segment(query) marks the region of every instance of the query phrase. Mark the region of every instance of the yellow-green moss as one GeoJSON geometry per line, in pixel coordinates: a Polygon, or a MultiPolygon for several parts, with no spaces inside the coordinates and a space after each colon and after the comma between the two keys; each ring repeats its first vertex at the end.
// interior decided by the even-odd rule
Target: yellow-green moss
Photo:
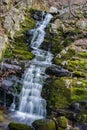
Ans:
{"type": "Polygon", "coordinates": [[[73,102],[87,99],[87,81],[85,79],[81,78],[65,77],[60,77],[62,78],[57,78],[54,80],[50,82],[48,86],[44,86],[43,91],[44,95],[43,95],[45,99],[46,97],[47,103],[47,108],[49,112],[51,106],[52,111],[53,110],[60,108],[66,108],[73,102]]]}
{"type": "Polygon", "coordinates": [[[21,29],[18,31],[16,33],[13,41],[9,44],[12,44],[8,46],[6,51],[5,54],[6,59],[7,58],[14,59],[15,58],[23,60],[30,60],[35,56],[30,52],[29,47],[30,46],[26,45],[25,36],[26,31],[29,29],[31,29],[35,27],[35,22],[33,18],[31,16],[29,10],[26,10],[25,17],[25,21],[22,23],[21,23],[20,27],[21,25],[21,29]]]}
{"type": "Polygon", "coordinates": [[[59,117],[57,121],[58,121],[58,125],[63,128],[66,128],[67,127],[67,123],[68,121],[66,117],[64,116],[60,116],[62,117],[59,117]]]}
{"type": "Polygon", "coordinates": [[[55,122],[53,120],[45,119],[43,120],[35,120],[37,121],[33,122],[33,126],[36,126],[37,130],[55,130],[56,129],[55,122]],[[38,128],[37,129],[37,127],[38,127],[38,128]]]}

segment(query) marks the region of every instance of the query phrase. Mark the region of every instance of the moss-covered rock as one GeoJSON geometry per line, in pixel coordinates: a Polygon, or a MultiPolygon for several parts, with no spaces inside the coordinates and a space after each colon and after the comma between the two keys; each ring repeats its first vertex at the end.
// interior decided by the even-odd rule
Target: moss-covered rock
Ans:
{"type": "Polygon", "coordinates": [[[62,77],[60,78],[56,78],[52,81],[53,80],[49,81],[47,80],[48,83],[43,87],[43,96],[47,101],[47,109],[50,114],[50,110],[54,110],[54,111],[60,108],[65,108],[69,107],[69,105],[73,102],[79,101],[81,100],[85,100],[87,97],[87,91],[86,89],[87,85],[87,81],[85,79],[81,78],[66,77],[62,77]]]}
{"type": "Polygon", "coordinates": [[[57,119],[59,127],[66,128],[67,128],[67,123],[68,121],[66,117],[62,116],[57,119]]]}
{"type": "Polygon", "coordinates": [[[18,31],[16,33],[14,37],[14,41],[13,39],[12,42],[9,44],[5,53],[5,56],[4,57],[12,59],[17,58],[17,59],[26,60],[31,60],[34,56],[30,51],[29,47],[26,43],[26,39],[24,38],[26,38],[25,34],[28,29],[31,29],[35,27],[35,21],[31,16],[29,10],[26,10],[25,17],[25,21],[21,23],[21,29],[18,31]]]}
{"type": "Polygon", "coordinates": [[[9,130],[33,130],[33,128],[31,128],[31,127],[24,124],[17,123],[13,122],[11,122],[8,126],[9,130]]]}
{"type": "Polygon", "coordinates": [[[53,120],[45,119],[40,119],[42,120],[37,120],[34,122],[32,123],[34,124],[32,124],[35,129],[36,130],[56,130],[55,122],[53,120]]]}

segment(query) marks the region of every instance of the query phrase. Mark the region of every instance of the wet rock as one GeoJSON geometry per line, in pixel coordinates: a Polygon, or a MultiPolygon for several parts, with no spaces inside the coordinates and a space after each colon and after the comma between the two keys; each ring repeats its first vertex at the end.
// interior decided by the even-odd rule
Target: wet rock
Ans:
{"type": "Polygon", "coordinates": [[[71,74],[69,71],[64,69],[59,66],[50,66],[52,67],[48,67],[46,70],[46,74],[50,75],[54,75],[58,77],[66,76],[70,76],[71,74]]]}
{"type": "Polygon", "coordinates": [[[41,21],[42,19],[42,15],[44,19],[45,13],[45,12],[35,10],[31,10],[31,14],[34,19],[38,21],[41,21]]]}
{"type": "Polygon", "coordinates": [[[36,130],[56,130],[55,122],[53,120],[47,119],[40,119],[42,120],[37,120],[32,123],[34,124],[32,124],[35,129],[36,130]]]}
{"type": "Polygon", "coordinates": [[[32,30],[27,30],[26,32],[26,36],[32,36],[34,31],[34,29],[30,29],[32,30]]]}
{"type": "Polygon", "coordinates": [[[2,83],[2,85],[1,85],[3,89],[7,90],[11,87],[12,87],[14,83],[12,81],[8,80],[3,80],[2,83]]]}
{"type": "Polygon", "coordinates": [[[76,102],[71,105],[71,109],[75,111],[75,112],[79,112],[80,110],[80,104],[77,102],[76,102]]]}
{"type": "Polygon", "coordinates": [[[34,129],[27,125],[18,123],[11,122],[8,126],[9,130],[34,130],[34,129]]]}
{"type": "Polygon", "coordinates": [[[1,67],[4,69],[9,69],[17,71],[21,71],[22,69],[20,66],[16,65],[9,64],[5,63],[1,64],[1,67]]]}
{"type": "Polygon", "coordinates": [[[80,127],[80,130],[87,130],[87,123],[84,123],[78,127],[80,127]]]}

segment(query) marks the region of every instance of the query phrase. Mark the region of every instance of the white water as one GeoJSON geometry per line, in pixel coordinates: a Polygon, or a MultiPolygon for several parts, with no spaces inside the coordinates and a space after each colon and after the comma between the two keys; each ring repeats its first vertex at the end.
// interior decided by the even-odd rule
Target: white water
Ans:
{"type": "Polygon", "coordinates": [[[49,23],[52,17],[52,15],[47,13],[43,21],[40,21],[38,25],[39,25],[35,30],[33,34],[33,37],[31,42],[31,46],[33,49],[33,51],[32,51],[35,56],[35,57],[31,62],[28,69],[25,72],[24,80],[23,83],[23,87],[21,92],[20,101],[19,109],[16,113],[15,117],[19,120],[24,123],[31,124],[34,120],[39,119],[45,118],[46,116],[46,101],[41,96],[42,87],[45,80],[47,78],[45,72],[46,68],[51,65],[51,61],[53,57],[51,53],[47,51],[45,51],[41,49],[39,49],[41,44],[43,43],[45,34],[45,29],[49,23]]]}

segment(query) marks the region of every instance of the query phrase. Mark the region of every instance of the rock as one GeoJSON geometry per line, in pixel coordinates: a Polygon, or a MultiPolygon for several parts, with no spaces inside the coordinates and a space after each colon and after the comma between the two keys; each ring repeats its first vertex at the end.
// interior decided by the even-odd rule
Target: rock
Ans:
{"type": "Polygon", "coordinates": [[[34,130],[34,129],[27,125],[18,123],[12,122],[8,125],[9,130],[34,130]]]}
{"type": "Polygon", "coordinates": [[[81,130],[77,127],[73,128],[68,129],[70,130],[81,130]]]}
{"type": "Polygon", "coordinates": [[[54,33],[58,33],[58,29],[62,27],[63,25],[61,20],[60,19],[56,19],[54,22],[54,23],[51,24],[51,28],[54,33]]]}
{"type": "Polygon", "coordinates": [[[79,19],[81,20],[77,21],[76,25],[79,29],[84,30],[87,28],[87,20],[85,19],[79,19]]]}
{"type": "Polygon", "coordinates": [[[46,70],[46,74],[50,75],[54,75],[58,77],[66,76],[70,76],[71,74],[69,71],[64,69],[59,66],[50,66],[52,67],[48,67],[46,70]]]}
{"type": "Polygon", "coordinates": [[[10,0],[4,0],[3,3],[8,4],[10,3],[10,0]]]}
{"type": "Polygon", "coordinates": [[[42,15],[43,17],[43,19],[46,13],[41,12],[43,11],[31,10],[31,12],[32,16],[35,20],[40,21],[42,20],[42,15]]]}
{"type": "Polygon", "coordinates": [[[2,69],[9,69],[13,70],[17,72],[17,71],[21,71],[22,69],[20,66],[16,65],[9,64],[5,63],[4,63],[1,65],[2,69]]]}
{"type": "Polygon", "coordinates": [[[34,29],[30,29],[32,30],[27,30],[26,32],[26,36],[32,36],[34,31],[34,29]]]}
{"type": "Polygon", "coordinates": [[[56,14],[58,13],[58,9],[57,8],[52,6],[49,11],[49,13],[56,14]]]}
{"type": "Polygon", "coordinates": [[[2,83],[2,85],[1,85],[3,89],[7,90],[11,87],[13,86],[13,82],[9,80],[3,80],[2,83]]]}
{"type": "Polygon", "coordinates": [[[67,128],[68,119],[64,116],[62,116],[57,119],[59,127],[63,128],[67,128]]]}
{"type": "Polygon", "coordinates": [[[37,120],[32,123],[34,124],[32,124],[35,129],[36,130],[56,130],[55,122],[53,120],[47,119],[40,119],[42,120],[37,120]]]}
{"type": "Polygon", "coordinates": [[[75,111],[75,112],[79,112],[80,110],[80,104],[77,102],[76,102],[71,105],[71,109],[75,111]]]}
{"type": "Polygon", "coordinates": [[[80,130],[87,130],[87,123],[82,123],[80,126],[79,124],[80,130]]]}

